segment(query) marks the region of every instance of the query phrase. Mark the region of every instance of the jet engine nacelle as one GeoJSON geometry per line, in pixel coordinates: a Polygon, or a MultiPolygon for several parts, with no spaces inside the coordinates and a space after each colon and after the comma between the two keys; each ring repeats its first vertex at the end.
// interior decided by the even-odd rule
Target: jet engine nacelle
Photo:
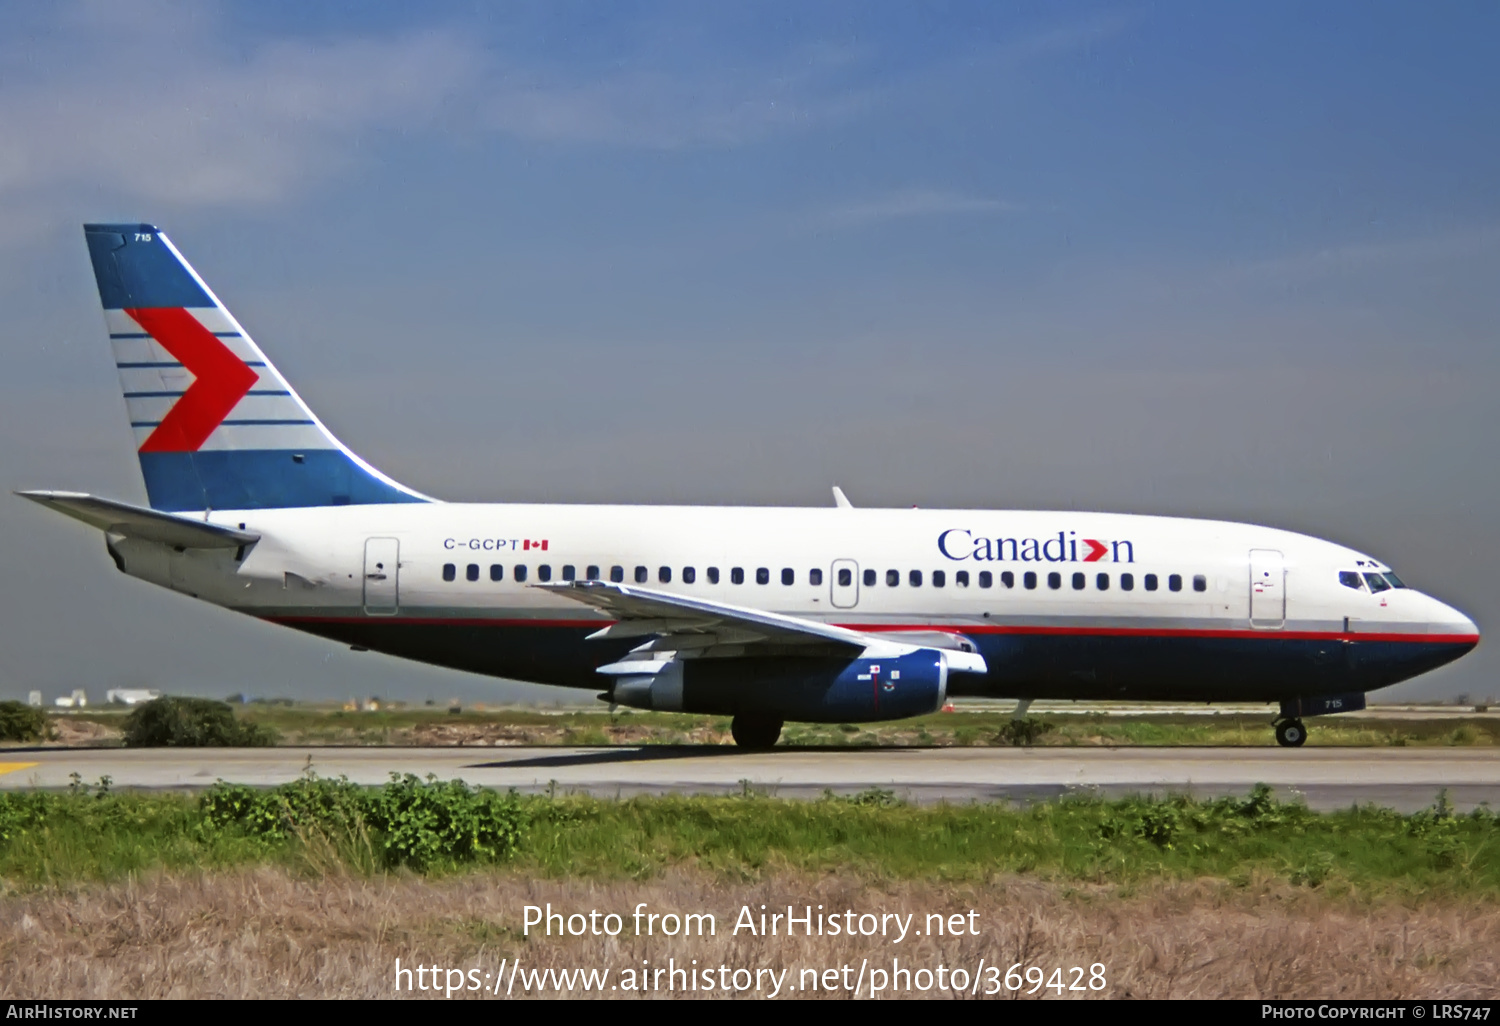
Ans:
{"type": "Polygon", "coordinates": [[[609,698],[616,704],[652,710],[696,712],[717,715],[762,714],[800,722],[867,722],[900,719],[937,711],[945,702],[950,656],[959,657],[936,649],[919,649],[899,654],[863,655],[853,660],[810,657],[771,657],[644,660],[618,663],[600,670],[616,678],[609,698]]]}

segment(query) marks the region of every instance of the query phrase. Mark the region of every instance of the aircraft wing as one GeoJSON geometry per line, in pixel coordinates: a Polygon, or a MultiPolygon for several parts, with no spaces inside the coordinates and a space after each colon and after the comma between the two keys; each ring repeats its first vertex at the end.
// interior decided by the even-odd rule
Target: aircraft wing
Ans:
{"type": "MultiPolygon", "coordinates": [[[[594,580],[534,585],[588,605],[616,618],[616,622],[591,635],[589,639],[655,637],[636,652],[702,650],[704,655],[739,655],[746,649],[814,653],[818,651],[856,656],[863,652],[906,651],[920,646],[903,637],[858,631],[824,622],[637,587],[594,580]]],[[[948,650],[950,670],[985,672],[982,656],[953,645],[938,645],[948,650]]]]}
{"type": "Polygon", "coordinates": [[[236,548],[259,541],[260,535],[83,493],[56,491],[20,491],[16,494],[108,533],[171,545],[180,548],[236,548]]]}

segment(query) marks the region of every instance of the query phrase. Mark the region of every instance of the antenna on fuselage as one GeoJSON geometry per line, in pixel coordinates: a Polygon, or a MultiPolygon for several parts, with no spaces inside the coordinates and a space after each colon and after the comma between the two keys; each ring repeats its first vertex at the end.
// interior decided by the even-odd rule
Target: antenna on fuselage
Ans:
{"type": "Polygon", "coordinates": [[[840,487],[834,484],[832,491],[836,507],[847,509],[854,508],[840,487]]]}

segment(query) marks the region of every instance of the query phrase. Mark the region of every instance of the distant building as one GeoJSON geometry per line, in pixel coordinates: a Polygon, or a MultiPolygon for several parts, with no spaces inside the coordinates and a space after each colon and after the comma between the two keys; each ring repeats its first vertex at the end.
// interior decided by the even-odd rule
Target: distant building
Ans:
{"type": "Polygon", "coordinates": [[[38,690],[31,690],[28,695],[28,705],[35,707],[40,707],[43,703],[42,692],[38,690]]]}
{"type": "Polygon", "coordinates": [[[55,706],[63,708],[79,708],[86,707],[88,703],[84,689],[74,689],[69,696],[60,696],[54,700],[55,706]]]}
{"type": "Polygon", "coordinates": [[[124,688],[109,690],[106,695],[106,700],[112,704],[131,706],[154,700],[161,697],[161,691],[154,689],[133,689],[124,688]]]}

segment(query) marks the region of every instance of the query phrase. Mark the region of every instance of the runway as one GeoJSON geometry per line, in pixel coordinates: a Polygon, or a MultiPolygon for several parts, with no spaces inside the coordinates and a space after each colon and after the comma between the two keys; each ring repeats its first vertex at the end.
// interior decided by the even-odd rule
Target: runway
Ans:
{"type": "Polygon", "coordinates": [[[748,788],[784,798],[815,798],[828,790],[845,794],[878,787],[915,802],[994,800],[1029,802],[1066,795],[1189,792],[1202,797],[1245,794],[1257,781],[1271,784],[1283,797],[1302,796],[1312,808],[1329,809],[1369,802],[1410,812],[1428,806],[1443,787],[1460,811],[1485,803],[1500,808],[1500,749],[1460,748],[1263,748],[940,748],[781,749],[751,754],[729,747],[643,746],[575,748],[550,747],[440,748],[337,747],[241,749],[12,749],[0,751],[0,788],[63,788],[77,772],[87,784],[107,775],[115,788],[198,789],[220,780],[266,786],[292,781],[307,771],[366,784],[384,783],[392,772],[464,780],[475,785],[532,792],[586,793],[602,797],[671,794],[740,794],[748,788]]]}

